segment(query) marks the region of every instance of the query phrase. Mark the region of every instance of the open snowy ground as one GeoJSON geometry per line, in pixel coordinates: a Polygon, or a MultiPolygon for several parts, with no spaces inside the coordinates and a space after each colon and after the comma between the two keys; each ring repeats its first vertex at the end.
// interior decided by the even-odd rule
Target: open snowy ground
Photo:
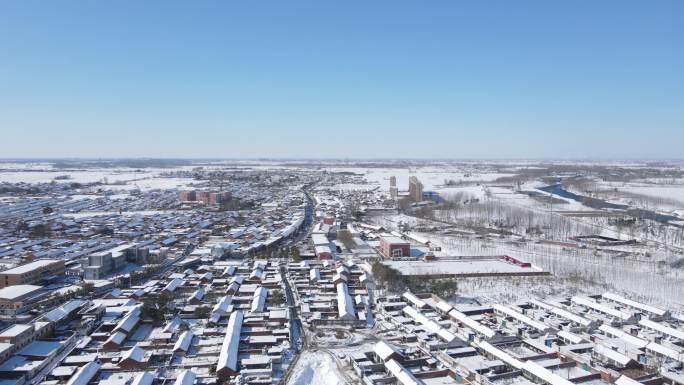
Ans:
{"type": "Polygon", "coordinates": [[[307,351],[302,353],[288,381],[288,385],[346,385],[341,379],[344,378],[337,367],[336,363],[330,355],[321,351],[307,351]]]}
{"type": "Polygon", "coordinates": [[[178,189],[186,188],[196,181],[190,178],[175,178],[153,177],[146,179],[129,181],[122,185],[107,185],[97,186],[97,189],[112,190],[133,190],[137,189],[142,191],[146,191],[158,189],[173,189],[180,188],[178,189]]]}
{"type": "Polygon", "coordinates": [[[496,258],[479,260],[447,261],[422,262],[418,263],[414,261],[386,261],[385,264],[400,271],[406,275],[429,275],[452,274],[465,274],[508,273],[528,273],[535,272],[535,269],[526,268],[500,261],[496,258]]]}
{"type": "MultiPolygon", "coordinates": [[[[684,269],[671,268],[668,264],[678,257],[647,248],[650,256],[638,253],[627,255],[602,251],[595,252],[591,249],[575,249],[554,245],[539,244],[535,242],[515,243],[506,238],[497,239],[493,238],[481,239],[471,235],[444,234],[413,231],[417,235],[430,240],[433,244],[441,247],[442,251],[435,254],[447,256],[459,256],[478,255],[482,256],[509,255],[531,263],[555,275],[550,280],[536,277],[532,278],[459,280],[459,287],[464,293],[498,299],[506,299],[501,296],[512,296],[508,299],[523,298],[527,295],[547,295],[551,296],[584,292],[591,294],[599,294],[604,291],[615,291],[644,302],[676,309],[684,309],[684,269]]],[[[374,222],[392,230],[397,230],[400,223],[410,223],[412,227],[431,222],[404,215],[375,217],[374,222]]],[[[420,265],[424,263],[416,260],[415,264],[420,265]]]]}
{"type": "Polygon", "coordinates": [[[6,171],[0,172],[0,182],[19,183],[48,183],[52,182],[59,183],[93,183],[97,182],[108,183],[97,186],[94,190],[124,191],[135,190],[147,191],[158,189],[165,189],[186,188],[196,181],[191,178],[168,178],[159,176],[161,172],[168,172],[170,169],[147,169],[143,171],[133,171],[129,169],[100,169],[72,171],[68,170],[48,170],[40,169],[40,171],[6,171]],[[68,176],[68,179],[55,179],[55,178],[68,176]]]}
{"type": "MultiPolygon", "coordinates": [[[[513,303],[534,298],[544,299],[549,298],[568,297],[576,295],[592,295],[606,291],[606,286],[581,283],[567,279],[561,279],[549,276],[550,277],[489,277],[458,279],[458,290],[459,296],[473,298],[482,303],[513,303]]],[[[451,298],[449,302],[454,302],[451,298]]]]}
{"type": "Polygon", "coordinates": [[[632,186],[627,186],[625,190],[636,193],[665,198],[676,200],[682,202],[682,206],[684,206],[684,185],[636,185],[632,186]]]}
{"type": "Polygon", "coordinates": [[[30,183],[48,183],[54,180],[56,183],[70,183],[74,182],[81,183],[86,183],[101,182],[106,179],[109,183],[120,182],[150,177],[158,174],[158,171],[148,171],[136,172],[129,169],[122,170],[112,169],[83,170],[75,171],[65,170],[15,171],[8,171],[0,172],[0,182],[21,183],[19,182],[30,183]],[[69,176],[69,179],[54,179],[62,176],[69,176]]]}
{"type": "Polygon", "coordinates": [[[464,166],[444,165],[446,166],[435,166],[403,168],[373,168],[351,167],[326,167],[327,170],[335,172],[351,172],[363,175],[368,182],[380,185],[382,191],[389,191],[389,178],[394,175],[397,180],[397,187],[401,190],[408,190],[408,181],[411,176],[417,177],[423,184],[425,190],[434,190],[440,186],[444,185],[447,180],[470,182],[485,181],[490,182],[495,180],[500,177],[511,176],[512,174],[485,171],[464,166]]]}
{"type": "MultiPolygon", "coordinates": [[[[590,195],[613,203],[626,204],[635,207],[670,213],[684,212],[684,180],[678,179],[651,178],[636,181],[622,182],[594,180],[588,184],[587,189],[591,191],[590,195]]],[[[571,191],[581,194],[586,195],[587,193],[576,188],[570,188],[571,191]]]]}

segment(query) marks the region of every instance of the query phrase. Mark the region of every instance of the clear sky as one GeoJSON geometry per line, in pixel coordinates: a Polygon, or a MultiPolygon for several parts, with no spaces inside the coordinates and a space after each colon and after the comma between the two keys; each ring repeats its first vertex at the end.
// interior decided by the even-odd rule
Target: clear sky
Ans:
{"type": "Polygon", "coordinates": [[[64,1],[0,0],[0,157],[296,157],[601,158],[684,158],[684,1],[579,0],[575,1],[405,1],[401,0],[373,1],[280,0],[274,1],[64,1]]]}

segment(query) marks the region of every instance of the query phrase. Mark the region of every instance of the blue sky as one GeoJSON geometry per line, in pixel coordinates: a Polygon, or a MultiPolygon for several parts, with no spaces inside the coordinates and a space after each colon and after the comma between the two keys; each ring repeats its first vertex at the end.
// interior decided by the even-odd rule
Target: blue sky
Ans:
{"type": "Polygon", "coordinates": [[[682,158],[684,143],[684,1],[402,1],[196,1],[0,1],[0,157],[296,157],[601,158],[682,158]]]}

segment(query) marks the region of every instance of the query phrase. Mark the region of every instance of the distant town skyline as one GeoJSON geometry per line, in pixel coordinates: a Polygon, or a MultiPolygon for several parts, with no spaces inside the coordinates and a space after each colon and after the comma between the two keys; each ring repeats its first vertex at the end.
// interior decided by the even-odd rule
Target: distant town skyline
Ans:
{"type": "Polygon", "coordinates": [[[477,3],[444,1],[426,3],[401,1],[327,3],[312,1],[254,3],[209,1],[191,4],[176,1],[62,2],[17,1],[0,3],[0,158],[326,158],[575,159],[680,159],[684,142],[684,51],[682,47],[684,3],[680,1],[618,1],[555,3],[538,1],[477,3]]]}

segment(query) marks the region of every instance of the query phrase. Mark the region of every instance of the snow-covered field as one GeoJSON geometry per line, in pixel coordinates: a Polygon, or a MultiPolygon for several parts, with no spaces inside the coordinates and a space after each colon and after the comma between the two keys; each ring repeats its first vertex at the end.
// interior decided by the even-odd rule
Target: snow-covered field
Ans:
{"type": "Polygon", "coordinates": [[[449,180],[467,182],[473,182],[484,181],[491,182],[498,178],[513,175],[511,174],[492,172],[483,172],[466,167],[443,166],[443,167],[433,166],[427,167],[395,168],[377,168],[327,167],[326,169],[330,171],[345,172],[352,172],[363,175],[368,182],[379,185],[383,191],[389,191],[389,179],[392,175],[396,177],[398,190],[407,190],[409,178],[413,176],[417,177],[423,184],[425,190],[434,190],[449,180]]]}
{"type": "Polygon", "coordinates": [[[109,185],[97,186],[98,189],[109,190],[131,190],[138,189],[142,191],[146,191],[158,189],[171,189],[180,188],[178,189],[186,188],[195,181],[189,178],[167,178],[155,177],[153,178],[130,181],[123,185],[109,185]]]}
{"type": "Polygon", "coordinates": [[[334,190],[335,189],[339,191],[371,191],[377,188],[379,186],[372,184],[354,184],[348,183],[346,184],[338,184],[334,186],[334,190]]]}
{"type": "Polygon", "coordinates": [[[622,189],[627,191],[651,196],[655,197],[659,197],[676,200],[680,202],[684,208],[684,185],[660,185],[662,186],[654,185],[643,185],[639,186],[629,186],[622,189]]]}
{"type": "Polygon", "coordinates": [[[306,351],[301,354],[298,361],[292,371],[292,373],[287,384],[290,385],[346,385],[341,379],[343,378],[337,367],[336,363],[330,355],[321,351],[306,351]]]}
{"type": "Polygon", "coordinates": [[[482,303],[512,303],[533,298],[542,299],[546,298],[567,297],[580,294],[585,295],[591,295],[603,292],[605,289],[602,285],[578,284],[570,280],[553,277],[485,277],[481,278],[458,279],[458,287],[459,295],[476,299],[482,303]]]}
{"type": "MultiPolygon", "coordinates": [[[[626,204],[635,207],[669,213],[677,213],[684,210],[684,180],[678,179],[668,179],[653,178],[627,182],[610,182],[597,180],[593,180],[588,183],[587,189],[590,190],[589,195],[615,203],[626,204]]],[[[582,194],[588,194],[584,191],[579,191],[575,188],[571,188],[571,191],[582,194]]]]}
{"type": "MultiPolygon", "coordinates": [[[[562,293],[586,292],[591,295],[606,290],[628,293],[632,297],[643,301],[668,307],[684,309],[684,269],[670,268],[669,263],[677,259],[678,257],[645,246],[641,249],[636,249],[634,254],[613,253],[583,249],[565,248],[561,246],[541,244],[535,242],[513,243],[507,238],[493,239],[480,239],[473,235],[451,235],[412,231],[417,235],[431,240],[433,244],[441,247],[442,251],[435,254],[447,256],[493,255],[509,255],[530,263],[555,275],[551,280],[540,277],[520,277],[501,279],[476,278],[459,281],[459,286],[468,294],[488,297],[507,296],[519,296],[523,298],[528,293],[555,295],[562,293]]],[[[403,215],[399,216],[376,217],[375,222],[393,230],[397,230],[400,223],[408,223],[412,226],[429,223],[428,221],[403,215]]]]}
{"type": "Polygon", "coordinates": [[[40,166],[24,168],[16,171],[0,171],[0,182],[17,183],[48,183],[52,182],[59,183],[92,183],[99,182],[104,184],[98,186],[93,190],[124,191],[137,190],[146,191],[158,189],[165,189],[186,188],[196,181],[190,178],[173,178],[159,177],[160,173],[170,171],[166,169],[146,169],[142,171],[131,171],[131,169],[108,169],[68,170],[54,170],[42,164],[40,166]]]}
{"type": "Polygon", "coordinates": [[[9,171],[0,172],[0,182],[21,183],[19,182],[30,183],[48,183],[54,181],[58,183],[86,183],[101,182],[105,180],[110,183],[122,182],[150,177],[159,174],[153,171],[133,172],[129,169],[125,170],[103,169],[105,170],[97,170],[75,171],[65,170],[49,171],[45,170],[35,171],[9,171]],[[54,179],[63,176],[69,176],[69,179],[54,179]]]}
{"type": "Polygon", "coordinates": [[[476,252],[486,255],[505,254],[528,261],[541,268],[551,272],[561,280],[542,283],[543,289],[557,290],[572,283],[573,288],[566,289],[578,290],[584,287],[602,288],[629,293],[632,297],[636,296],[648,303],[662,304],[671,307],[684,307],[684,271],[669,268],[668,264],[655,261],[629,259],[622,256],[579,249],[565,249],[558,246],[529,243],[520,248],[506,243],[471,239],[465,240],[446,236],[441,239],[444,250],[457,252],[461,248],[465,253],[476,252]],[[464,244],[470,246],[464,250],[460,247],[464,244]]]}
{"type": "Polygon", "coordinates": [[[484,274],[507,273],[528,273],[535,272],[535,270],[503,262],[497,259],[486,259],[482,260],[446,261],[425,262],[421,261],[389,261],[384,263],[400,271],[406,275],[427,275],[450,274],[484,274]]]}

